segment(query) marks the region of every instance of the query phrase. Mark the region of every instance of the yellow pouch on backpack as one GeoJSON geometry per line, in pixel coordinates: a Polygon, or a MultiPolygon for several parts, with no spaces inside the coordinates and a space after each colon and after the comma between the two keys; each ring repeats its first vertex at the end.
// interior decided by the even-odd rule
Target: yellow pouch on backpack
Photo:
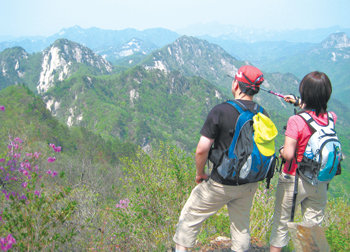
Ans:
{"type": "Polygon", "coordinates": [[[275,139],[278,133],[277,129],[275,125],[270,118],[263,114],[259,112],[253,117],[254,139],[259,150],[263,155],[268,156],[272,156],[275,152],[275,139]]]}

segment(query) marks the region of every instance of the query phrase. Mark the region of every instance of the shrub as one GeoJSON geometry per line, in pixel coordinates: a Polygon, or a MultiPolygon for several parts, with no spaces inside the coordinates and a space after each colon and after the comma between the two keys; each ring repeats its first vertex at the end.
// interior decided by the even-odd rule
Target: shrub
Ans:
{"type": "MultiPolygon", "coordinates": [[[[57,177],[57,173],[47,168],[46,164],[53,163],[56,159],[55,157],[43,158],[40,152],[26,152],[23,142],[20,138],[10,139],[7,154],[0,158],[0,182],[1,192],[0,201],[1,205],[0,212],[0,236],[3,241],[1,245],[5,251],[10,244],[17,250],[40,250],[49,248],[56,249],[71,239],[75,234],[73,225],[68,225],[67,222],[75,211],[76,205],[76,201],[65,201],[65,199],[70,193],[71,189],[62,187],[56,184],[57,177]],[[39,164],[43,164],[43,169],[39,168],[39,164]],[[9,235],[11,239],[4,240],[4,237],[9,238],[9,235]]],[[[60,148],[50,145],[55,152],[60,152],[60,148]]]]}
{"type": "Polygon", "coordinates": [[[326,238],[333,252],[334,251],[350,251],[350,208],[348,199],[342,198],[334,198],[329,200],[326,210],[325,220],[324,222],[326,238]]]}
{"type": "Polygon", "coordinates": [[[93,243],[94,248],[101,248],[101,246],[113,247],[117,247],[124,251],[134,250],[135,251],[151,251],[171,246],[176,224],[179,218],[180,212],[194,185],[195,169],[194,160],[184,152],[175,147],[171,147],[160,144],[159,148],[147,154],[140,149],[134,159],[125,158],[123,161],[124,165],[124,170],[123,187],[120,193],[121,199],[118,200],[113,207],[106,208],[102,213],[100,217],[103,223],[101,240],[93,243]]]}

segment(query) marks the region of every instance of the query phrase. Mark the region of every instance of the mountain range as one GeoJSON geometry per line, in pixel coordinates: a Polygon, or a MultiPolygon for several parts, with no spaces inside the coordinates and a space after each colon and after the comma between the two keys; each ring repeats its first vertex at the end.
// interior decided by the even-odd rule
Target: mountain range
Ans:
{"type": "Polygon", "coordinates": [[[65,28],[50,36],[46,37],[37,36],[17,37],[0,37],[0,51],[7,48],[18,46],[23,47],[26,51],[31,53],[35,52],[42,51],[56,40],[62,38],[68,39],[84,45],[95,51],[102,50],[106,50],[121,47],[121,45],[129,43],[134,38],[143,41],[149,45],[154,45],[159,48],[173,41],[183,35],[193,36],[203,38],[209,40],[216,38],[217,40],[232,41],[249,44],[259,42],[278,42],[283,41],[295,43],[318,43],[331,34],[339,32],[344,32],[350,37],[350,29],[337,26],[317,29],[289,30],[281,31],[232,26],[233,25],[223,25],[215,23],[193,25],[177,31],[173,31],[162,28],[154,28],[141,31],[131,28],[120,30],[108,30],[95,27],[85,29],[78,26],[65,28]]]}
{"type": "Polygon", "coordinates": [[[264,29],[253,27],[247,27],[231,25],[225,25],[214,22],[191,25],[183,29],[177,30],[178,34],[185,34],[198,37],[207,37],[216,38],[219,40],[228,40],[250,44],[248,43],[267,42],[265,41],[274,42],[286,41],[294,43],[318,43],[330,34],[341,32],[345,32],[350,37],[350,29],[345,27],[335,26],[325,28],[311,29],[284,29],[278,30],[268,29],[264,29]]]}
{"type": "Polygon", "coordinates": [[[34,53],[39,52],[50,46],[55,41],[59,39],[67,39],[78,43],[87,47],[112,62],[131,53],[139,52],[141,53],[145,52],[148,53],[167,44],[172,42],[180,36],[176,33],[167,29],[159,28],[149,29],[141,31],[135,29],[113,30],[107,30],[96,28],[92,28],[84,29],[78,26],[63,29],[57,33],[47,37],[24,37],[0,42],[0,51],[17,46],[24,48],[29,53],[34,53]]]}
{"type": "MultiPolygon", "coordinates": [[[[335,90],[334,95],[350,107],[350,102],[345,97],[343,90],[347,88],[349,60],[349,48],[346,42],[350,33],[349,29],[334,27],[312,30],[296,30],[281,32],[274,32],[266,30],[254,30],[216,24],[209,24],[205,26],[200,26],[195,29],[190,29],[184,32],[195,34],[201,39],[218,45],[236,59],[240,61],[247,61],[267,72],[293,73],[300,79],[308,72],[316,69],[327,73],[331,78],[333,85],[342,87],[335,90]],[[247,35],[254,35],[257,39],[248,39],[247,35]],[[206,33],[202,32],[206,26],[206,33]],[[242,40],[245,35],[247,38],[242,40]]],[[[24,48],[27,53],[35,53],[43,51],[60,38],[71,40],[89,48],[112,64],[123,70],[128,67],[133,66],[139,63],[152,52],[172,43],[181,36],[180,34],[163,28],[157,28],[140,31],[135,29],[113,30],[105,30],[97,28],[84,29],[78,26],[63,29],[59,32],[48,37],[26,37],[0,42],[0,51],[17,46],[24,48]]]]}

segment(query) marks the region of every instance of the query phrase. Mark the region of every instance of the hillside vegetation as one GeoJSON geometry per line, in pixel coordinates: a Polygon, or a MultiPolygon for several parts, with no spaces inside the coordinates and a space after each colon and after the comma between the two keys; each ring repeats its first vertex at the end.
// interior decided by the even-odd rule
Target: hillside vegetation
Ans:
{"type": "Polygon", "coordinates": [[[75,127],[69,128],[65,125],[57,121],[46,108],[42,100],[31,92],[27,87],[21,86],[12,86],[0,91],[0,104],[6,104],[5,111],[1,111],[0,118],[1,122],[0,127],[0,154],[4,156],[6,152],[9,140],[18,137],[26,141],[26,149],[46,154],[46,150],[49,143],[62,147],[62,152],[60,156],[60,160],[56,162],[58,172],[63,172],[67,175],[65,179],[68,184],[73,185],[87,180],[96,190],[101,192],[112,186],[111,182],[117,180],[121,173],[120,169],[118,165],[122,156],[133,156],[137,146],[129,142],[123,142],[117,138],[106,140],[82,127],[75,127]],[[101,177],[97,174],[105,175],[101,177]]]}
{"type": "MultiPolygon", "coordinates": [[[[111,188],[110,195],[116,195],[108,200],[91,188],[89,181],[83,181],[75,186],[63,184],[64,174],[57,175],[55,163],[43,155],[28,156],[33,150],[27,149],[22,139],[16,138],[9,143],[9,152],[3,156],[7,164],[1,169],[17,179],[7,181],[2,172],[3,187],[0,199],[2,206],[0,232],[0,237],[4,237],[6,248],[12,247],[16,250],[51,250],[146,251],[165,251],[173,246],[172,238],[181,209],[195,183],[193,179],[195,174],[193,158],[178,148],[162,144],[152,148],[152,152],[148,154],[139,149],[133,158],[122,158],[123,173],[118,187],[111,188]],[[21,169],[22,173],[18,173],[20,165],[16,167],[9,165],[9,161],[24,164],[26,168],[21,169]],[[20,153],[26,157],[21,159],[20,153]]],[[[324,227],[328,241],[333,251],[345,251],[349,250],[349,227],[347,223],[350,211],[347,198],[331,199],[328,205],[324,227]]],[[[251,216],[251,225],[252,239],[257,246],[267,246],[271,225],[276,180],[269,191],[264,190],[265,183],[262,183],[255,196],[251,216]]],[[[214,237],[221,236],[229,236],[229,221],[226,208],[222,210],[204,223],[198,241],[197,248],[207,246],[214,237]]],[[[60,146],[49,145],[47,152],[49,156],[60,146]]],[[[300,214],[296,219],[300,222],[300,214]]],[[[288,248],[291,252],[292,244],[288,248]]]]}

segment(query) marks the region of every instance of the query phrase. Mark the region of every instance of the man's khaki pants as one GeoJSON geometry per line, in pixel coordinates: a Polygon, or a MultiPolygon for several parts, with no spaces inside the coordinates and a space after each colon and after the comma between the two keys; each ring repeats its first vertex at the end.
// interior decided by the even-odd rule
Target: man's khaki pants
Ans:
{"type": "Polygon", "coordinates": [[[253,183],[237,186],[229,186],[220,184],[210,179],[206,182],[203,182],[194,188],[181,213],[174,238],[174,242],[185,247],[193,247],[195,244],[196,238],[203,222],[209,217],[214,214],[225,205],[227,205],[230,219],[230,228],[232,240],[232,245],[231,249],[235,251],[245,251],[249,249],[250,242],[249,223],[249,218],[252,201],[259,183],[253,183]]]}

